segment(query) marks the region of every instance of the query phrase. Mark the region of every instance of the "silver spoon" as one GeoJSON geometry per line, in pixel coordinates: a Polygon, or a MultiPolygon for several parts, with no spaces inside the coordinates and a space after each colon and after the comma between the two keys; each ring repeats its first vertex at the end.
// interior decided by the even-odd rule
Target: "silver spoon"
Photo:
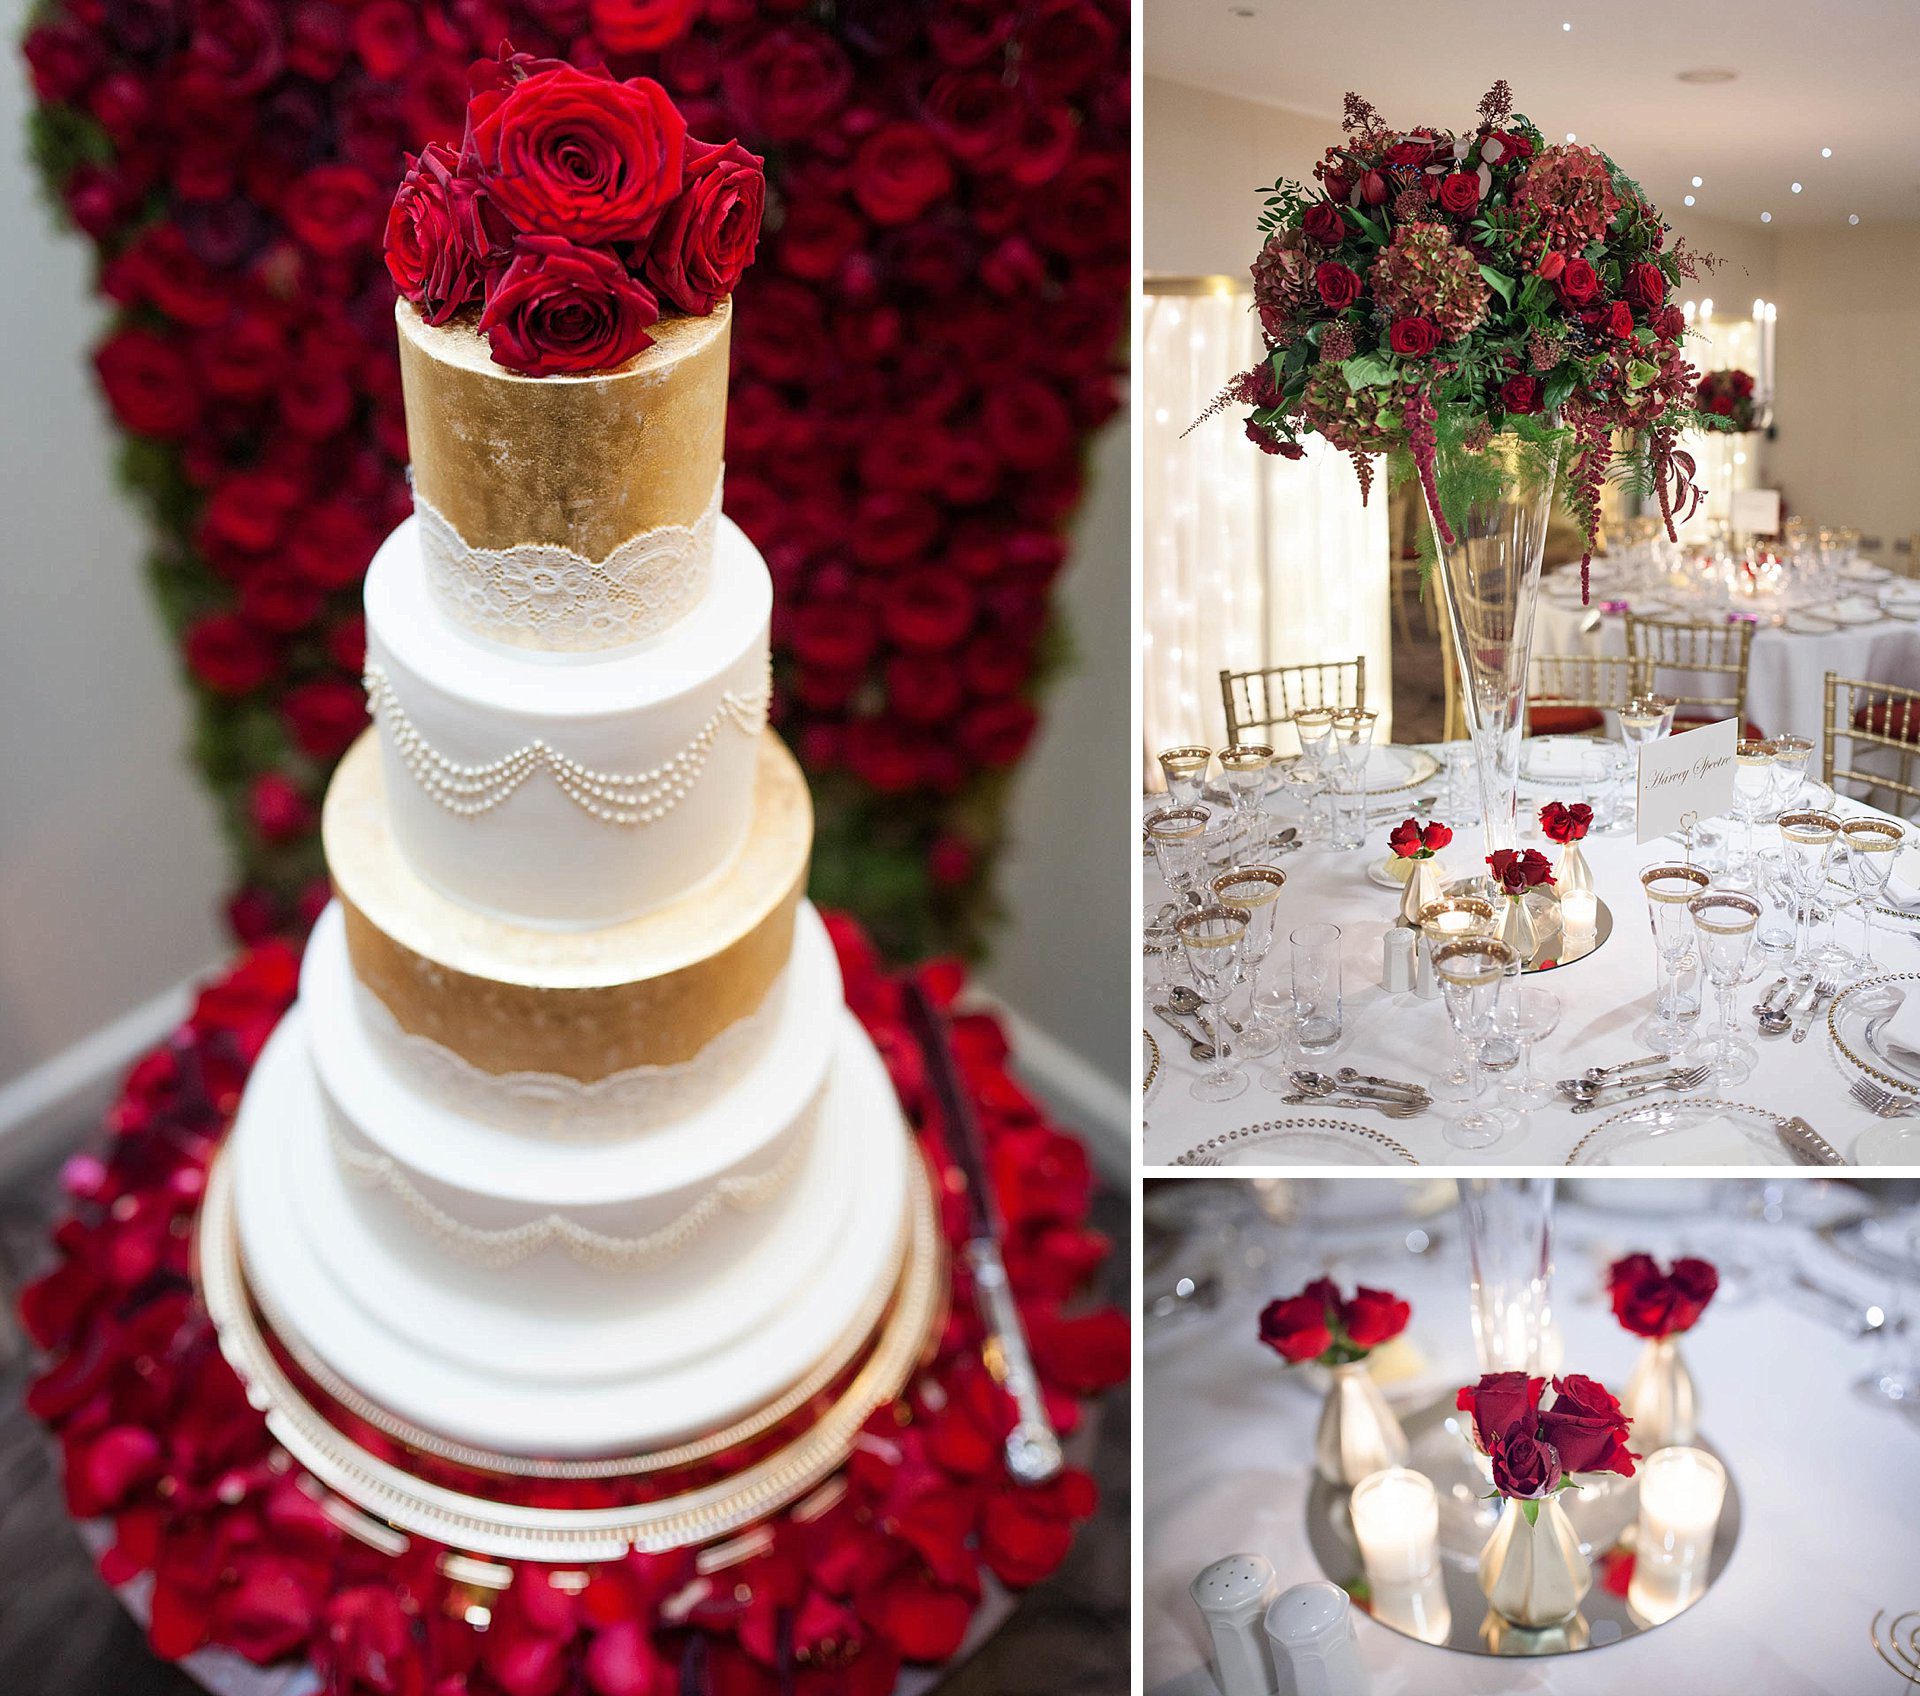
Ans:
{"type": "Polygon", "coordinates": [[[1216,1049],[1174,1015],[1171,1009],[1163,1004],[1153,1004],[1152,1012],[1189,1042],[1189,1051],[1191,1058],[1200,1063],[1208,1063],[1216,1058],[1216,1049]]]}
{"type": "Polygon", "coordinates": [[[1765,1034],[1778,1035],[1788,1031],[1792,1022],[1792,1013],[1801,993],[1813,980],[1809,979],[1794,979],[1782,1006],[1773,1006],[1773,992],[1756,1008],[1758,1028],[1765,1034]]]}
{"type": "Polygon", "coordinates": [[[1346,1081],[1315,1070],[1296,1070],[1289,1073],[1289,1079],[1300,1091],[1317,1096],[1329,1096],[1343,1093],[1368,1098],[1398,1107],[1418,1109],[1425,1105],[1424,1098],[1415,1099],[1400,1089],[1382,1088],[1354,1081],[1346,1081]]]}
{"type": "MultiPolygon", "coordinates": [[[[1184,985],[1172,985],[1168,991],[1168,1001],[1175,1012],[1191,1017],[1205,1015],[1213,1017],[1208,1011],[1207,1006],[1191,987],[1184,985]]],[[[1243,1028],[1239,1022],[1224,1014],[1219,1015],[1230,1030],[1240,1034],[1243,1028]]]]}

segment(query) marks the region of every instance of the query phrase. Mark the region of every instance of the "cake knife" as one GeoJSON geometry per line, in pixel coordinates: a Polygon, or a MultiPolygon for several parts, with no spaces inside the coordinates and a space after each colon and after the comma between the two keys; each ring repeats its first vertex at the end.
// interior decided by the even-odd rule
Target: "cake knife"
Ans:
{"type": "Polygon", "coordinates": [[[969,1236],[965,1249],[986,1334],[981,1352],[989,1371],[1013,1398],[1018,1416],[1004,1449],[1008,1470],[1018,1483],[1033,1485],[1047,1482],[1059,1473],[1064,1462],[1061,1447],[1049,1419],[1000,1248],[1000,1232],[977,1122],[961,1084],[942,1017],[919,982],[910,982],[905,990],[909,1016],[927,1062],[929,1078],[953,1154],[965,1178],[968,1192],[969,1236]]]}

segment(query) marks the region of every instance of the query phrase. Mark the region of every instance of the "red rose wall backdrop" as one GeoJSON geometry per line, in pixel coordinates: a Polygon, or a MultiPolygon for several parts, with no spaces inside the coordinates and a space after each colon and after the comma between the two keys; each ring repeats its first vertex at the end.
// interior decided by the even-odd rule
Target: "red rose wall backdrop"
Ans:
{"type": "MultiPolygon", "coordinates": [[[[1128,34],[1124,0],[296,0],[58,0],[38,13],[24,45],[39,98],[35,144],[50,186],[100,254],[100,290],[118,311],[95,366],[126,440],[124,470],[157,531],[150,574],[199,700],[198,759],[218,795],[244,871],[232,921],[244,938],[311,920],[325,897],[316,812],[331,765],[365,723],[359,581],[380,539],[407,514],[406,445],[382,229],[407,156],[460,141],[474,60],[514,49],[661,80],[701,139],[766,157],[766,233],[738,294],[725,507],[765,553],[775,579],[776,722],[809,771],[819,810],[815,895],[861,913],[895,954],[979,943],[1006,779],[1034,734],[1037,696],[1055,649],[1048,606],[1090,434],[1117,408],[1129,271],[1128,34]]],[[[698,296],[704,279],[686,274],[654,285],[698,296]]]]}

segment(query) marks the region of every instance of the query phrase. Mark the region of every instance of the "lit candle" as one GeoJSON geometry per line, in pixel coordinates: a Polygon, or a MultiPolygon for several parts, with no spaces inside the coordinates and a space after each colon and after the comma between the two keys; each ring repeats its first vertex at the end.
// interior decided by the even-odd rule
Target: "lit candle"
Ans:
{"type": "Polygon", "coordinates": [[[1561,897],[1560,908],[1563,929],[1569,937],[1583,940],[1591,936],[1597,924],[1597,897],[1592,891],[1571,891],[1561,897]]]}
{"type": "Polygon", "coordinates": [[[1394,1467],[1369,1474],[1354,1486],[1350,1506],[1353,1527],[1368,1577],[1375,1584],[1410,1585],[1425,1577],[1433,1568],[1437,1544],[1438,1514],[1436,1489],[1427,1477],[1408,1468],[1394,1467]]]}
{"type": "Polygon", "coordinates": [[[1704,1590],[1717,1526],[1725,1496],[1726,1474],[1719,1460],[1702,1449],[1669,1446],[1644,1461],[1639,1480],[1639,1517],[1629,1601],[1634,1610],[1651,1623],[1662,1623],[1688,1608],[1704,1590]]]}

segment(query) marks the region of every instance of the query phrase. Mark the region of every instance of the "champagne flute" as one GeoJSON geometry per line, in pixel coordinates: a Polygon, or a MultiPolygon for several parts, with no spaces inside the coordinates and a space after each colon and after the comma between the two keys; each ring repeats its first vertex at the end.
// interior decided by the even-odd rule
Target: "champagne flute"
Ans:
{"type": "Polygon", "coordinates": [[[1448,1020],[1456,1036],[1467,1050],[1468,1095],[1465,1111],[1446,1119],[1443,1134],[1449,1143],[1468,1150],[1488,1147],[1519,1122],[1512,1109],[1482,1106],[1486,1090],[1486,1073],[1478,1055],[1481,1042],[1496,1032],[1496,1012],[1504,977],[1519,964],[1518,952],[1496,938],[1478,935],[1447,942],[1435,950],[1434,967],[1442,988],[1448,1020]]]}
{"type": "Polygon", "coordinates": [[[1292,721],[1301,749],[1301,757],[1308,774],[1307,808],[1302,834],[1303,842],[1319,842],[1321,833],[1320,796],[1326,780],[1331,756],[1334,709],[1322,707],[1300,709],[1293,715],[1292,721]]]}
{"type": "Polygon", "coordinates": [[[1146,825],[1147,834],[1154,851],[1157,866],[1163,879],[1181,902],[1188,903],[1196,899],[1198,882],[1203,866],[1203,843],[1212,815],[1211,809],[1199,806],[1164,809],[1150,816],[1146,825]]]}
{"type": "Polygon", "coordinates": [[[1706,975],[1718,990],[1719,1014],[1717,1032],[1700,1046],[1697,1056],[1713,1064],[1715,1085],[1730,1088],[1750,1076],[1758,1050],[1735,1032],[1733,1006],[1736,990],[1746,975],[1761,907],[1752,897],[1735,891],[1716,889],[1692,898],[1687,907],[1697,932],[1706,975]]]}
{"type": "Polygon", "coordinates": [[[1876,968],[1873,956],[1873,918],[1876,904],[1885,899],[1895,857],[1905,839],[1904,827],[1894,820],[1873,817],[1846,819],[1841,830],[1850,882],[1860,896],[1860,908],[1863,925],[1863,970],[1869,974],[1876,968]]]}
{"type": "Polygon", "coordinates": [[[1363,846],[1365,839],[1365,771],[1371,753],[1378,715],[1371,711],[1356,708],[1336,711],[1332,738],[1335,748],[1338,774],[1335,783],[1334,847],[1351,850],[1363,846]]]}
{"type": "MultiPolygon", "coordinates": [[[[1633,695],[1618,713],[1622,741],[1634,763],[1635,781],[1640,750],[1669,733],[1677,706],[1674,698],[1652,693],[1633,695]]],[[[1637,817],[1637,792],[1632,807],[1626,810],[1637,817]]]]}
{"type": "Polygon", "coordinates": [[[1640,874],[1656,948],[1658,975],[1654,1009],[1633,1034],[1648,1050],[1678,1058],[1686,1052],[1689,1035],[1686,1022],[1697,1017],[1698,1006],[1690,1004],[1681,976],[1697,959],[1695,934],[1687,904],[1709,888],[1712,880],[1704,870],[1690,864],[1667,863],[1648,868],[1640,874]]]}
{"type": "Polygon", "coordinates": [[[1743,827],[1742,854],[1728,867],[1727,880],[1745,886],[1757,886],[1754,833],[1758,816],[1775,784],[1777,746],[1769,740],[1742,739],[1737,742],[1734,783],[1734,813],[1743,827]]]}
{"type": "Polygon", "coordinates": [[[1177,808],[1193,807],[1201,801],[1207,769],[1212,758],[1212,749],[1197,745],[1186,745],[1160,751],[1158,758],[1172,805],[1177,808]]]}
{"type": "Polygon", "coordinates": [[[1228,1046],[1228,1028],[1224,1016],[1224,1005],[1241,980],[1244,946],[1249,926],[1246,909],[1213,904],[1182,915],[1175,922],[1199,996],[1204,1004],[1215,1058],[1214,1068],[1192,1082],[1191,1093],[1202,1102],[1216,1103],[1234,1099],[1247,1088],[1248,1078],[1228,1046]]]}
{"type": "Polygon", "coordinates": [[[1799,802],[1805,783],[1807,770],[1814,747],[1813,741],[1800,736],[1789,734],[1773,737],[1775,783],[1771,803],[1776,812],[1788,810],[1799,802]]]}
{"type": "Polygon", "coordinates": [[[1277,1007],[1269,992],[1263,992],[1261,976],[1273,939],[1279,895],[1287,880],[1284,871],[1269,866],[1243,865],[1230,868],[1211,879],[1210,890],[1217,903],[1246,911],[1249,919],[1242,951],[1242,975],[1249,991],[1249,1015],[1239,1031],[1241,1052],[1256,1059],[1274,1051],[1282,1035],[1275,1015],[1277,1007]]]}

